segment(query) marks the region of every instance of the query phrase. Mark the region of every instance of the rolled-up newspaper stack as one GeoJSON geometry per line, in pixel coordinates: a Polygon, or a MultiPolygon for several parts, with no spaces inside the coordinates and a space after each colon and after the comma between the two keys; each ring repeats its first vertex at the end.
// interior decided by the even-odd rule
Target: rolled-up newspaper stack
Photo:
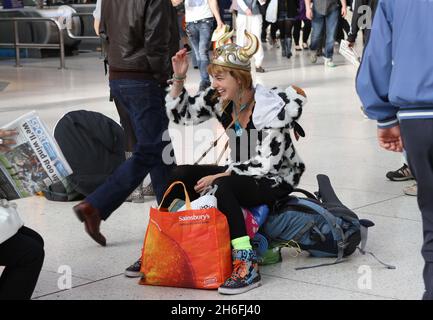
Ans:
{"type": "Polygon", "coordinates": [[[354,49],[349,46],[349,42],[345,40],[341,40],[340,46],[339,53],[347,60],[351,63],[358,68],[360,65],[361,59],[358,53],[354,49]]]}

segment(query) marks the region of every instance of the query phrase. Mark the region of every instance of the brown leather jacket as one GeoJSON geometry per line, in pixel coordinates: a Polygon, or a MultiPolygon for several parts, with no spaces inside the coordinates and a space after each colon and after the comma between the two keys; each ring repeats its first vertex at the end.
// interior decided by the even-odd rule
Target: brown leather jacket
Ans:
{"type": "Polygon", "coordinates": [[[179,39],[176,13],[170,0],[111,0],[102,2],[100,30],[101,35],[106,39],[108,63],[112,69],[134,73],[141,73],[145,79],[153,79],[162,84],[166,83],[171,75],[171,56],[179,49],[179,39]]]}

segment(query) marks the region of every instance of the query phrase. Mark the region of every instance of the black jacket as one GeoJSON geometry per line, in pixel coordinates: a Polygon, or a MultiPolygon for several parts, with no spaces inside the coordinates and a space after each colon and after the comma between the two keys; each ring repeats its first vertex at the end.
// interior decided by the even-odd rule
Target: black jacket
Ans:
{"type": "Polygon", "coordinates": [[[153,79],[160,83],[164,84],[171,75],[171,56],[179,49],[179,38],[176,14],[170,0],[111,0],[102,2],[100,30],[107,40],[107,54],[110,70],[122,71],[126,74],[138,73],[147,79],[153,79]]]}
{"type": "Polygon", "coordinates": [[[299,1],[297,0],[278,0],[278,12],[284,11],[285,13],[286,11],[287,18],[296,18],[299,14],[299,1]]]}
{"type": "MultiPolygon", "coordinates": [[[[359,25],[359,21],[362,17],[362,14],[365,14],[365,11],[359,9],[362,6],[368,6],[371,10],[371,19],[373,20],[374,16],[377,6],[379,0],[354,0],[352,5],[353,15],[351,25],[351,29],[348,35],[348,42],[355,42],[359,31],[360,30],[359,25]]],[[[364,43],[367,43],[370,33],[371,29],[365,28],[364,38],[364,43]]],[[[371,23],[372,26],[372,20],[371,23]]]]}

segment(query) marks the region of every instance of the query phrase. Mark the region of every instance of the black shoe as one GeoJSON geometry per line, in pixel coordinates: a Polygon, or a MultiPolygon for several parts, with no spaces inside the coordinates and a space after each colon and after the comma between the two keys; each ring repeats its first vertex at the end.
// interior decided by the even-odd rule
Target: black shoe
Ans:
{"type": "Polygon", "coordinates": [[[142,277],[144,273],[140,272],[141,266],[141,257],[140,259],[126,269],[124,273],[126,277],[135,278],[142,277]]]}
{"type": "Polygon", "coordinates": [[[411,173],[409,168],[405,163],[402,167],[395,171],[391,171],[386,174],[386,176],[389,180],[394,181],[405,181],[414,179],[414,178],[411,173]]]}
{"type": "Polygon", "coordinates": [[[74,206],[73,210],[80,221],[84,223],[86,233],[96,242],[102,246],[106,246],[106,238],[102,235],[100,231],[101,217],[98,209],[94,208],[91,204],[83,200],[82,202],[74,206]]]}
{"type": "Polygon", "coordinates": [[[264,68],[260,66],[261,67],[256,67],[256,72],[259,73],[265,73],[265,69],[264,68]]]}

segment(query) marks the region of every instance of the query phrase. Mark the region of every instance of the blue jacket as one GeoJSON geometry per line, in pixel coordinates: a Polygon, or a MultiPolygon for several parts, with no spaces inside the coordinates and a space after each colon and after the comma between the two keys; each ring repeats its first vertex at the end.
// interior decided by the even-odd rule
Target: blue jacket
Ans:
{"type": "Polygon", "coordinates": [[[378,126],[384,128],[391,127],[398,124],[398,120],[418,118],[433,118],[433,0],[380,0],[374,19],[370,40],[365,49],[357,80],[356,87],[368,117],[378,121],[378,126]]]}

